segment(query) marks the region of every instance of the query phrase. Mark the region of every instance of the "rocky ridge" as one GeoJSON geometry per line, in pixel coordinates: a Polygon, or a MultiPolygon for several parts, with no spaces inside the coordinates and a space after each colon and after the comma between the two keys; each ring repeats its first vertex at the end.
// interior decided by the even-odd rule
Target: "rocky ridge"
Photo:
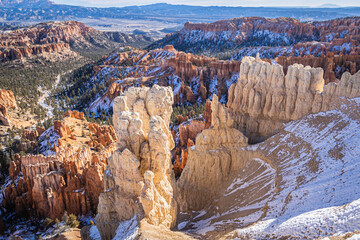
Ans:
{"type": "MultiPolygon", "coordinates": [[[[175,33],[169,34],[165,38],[154,43],[149,48],[161,47],[169,44],[173,45],[176,49],[194,53],[210,50],[216,52],[228,49],[235,49],[241,47],[247,47],[268,46],[272,47],[283,46],[289,46],[300,43],[305,43],[315,41],[324,43],[319,47],[328,49],[331,51],[340,51],[344,48],[351,46],[353,52],[359,52],[359,29],[360,19],[356,17],[350,18],[343,18],[320,22],[304,23],[296,19],[288,18],[278,18],[274,19],[258,17],[245,17],[219,21],[211,23],[186,23],[183,29],[175,33]]],[[[305,51],[304,47],[296,46],[290,49],[299,49],[299,51],[305,51]]]]}
{"type": "Polygon", "coordinates": [[[349,70],[352,74],[360,70],[359,59],[360,44],[359,39],[359,27],[360,21],[358,17],[336,19],[322,22],[304,23],[295,19],[287,18],[270,19],[257,17],[250,17],[225,20],[212,23],[189,23],[185,24],[184,28],[178,32],[171,34],[150,46],[149,48],[161,47],[171,43],[178,50],[194,53],[204,53],[224,59],[228,59],[241,61],[243,57],[248,56],[256,57],[257,56],[270,62],[274,60],[284,66],[286,72],[287,67],[293,64],[298,63],[316,68],[321,67],[326,71],[325,78],[326,83],[336,81],[341,78],[342,74],[349,70]]]}
{"type": "Polygon", "coordinates": [[[333,109],[333,102],[338,100],[339,97],[345,97],[352,98],[359,95],[359,86],[358,77],[359,73],[352,75],[349,73],[344,73],[339,83],[330,83],[326,85],[323,77],[324,71],[320,68],[312,68],[297,64],[288,67],[287,73],[285,76],[282,65],[276,64],[272,64],[250,57],[245,57],[242,61],[239,80],[229,88],[228,106],[234,115],[234,119],[239,130],[249,137],[252,142],[257,142],[262,141],[272,135],[282,127],[283,123],[302,118],[307,114],[333,109]]]}
{"type": "Polygon", "coordinates": [[[111,49],[136,42],[146,42],[152,40],[143,36],[133,35],[127,35],[120,33],[111,33],[101,32],[89,27],[82,23],[74,21],[65,21],[63,22],[50,22],[44,23],[9,31],[4,31],[0,32],[0,44],[1,48],[0,57],[0,61],[8,61],[20,59],[25,59],[40,56],[51,61],[56,61],[78,56],[77,52],[88,51],[92,49],[111,49]]]}

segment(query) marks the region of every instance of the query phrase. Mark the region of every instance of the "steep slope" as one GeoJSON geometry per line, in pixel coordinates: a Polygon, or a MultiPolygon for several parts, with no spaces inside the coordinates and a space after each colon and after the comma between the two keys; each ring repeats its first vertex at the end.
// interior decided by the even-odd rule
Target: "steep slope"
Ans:
{"type": "MultiPolygon", "coordinates": [[[[239,81],[230,88],[229,99],[229,108],[217,104],[217,98],[213,97],[211,127],[198,135],[195,146],[191,147],[186,165],[177,183],[181,213],[178,228],[205,239],[212,238],[216,239],[237,228],[242,228],[260,221],[268,215],[274,218],[274,233],[266,227],[259,230],[267,233],[253,236],[259,239],[286,237],[301,239],[305,237],[312,239],[320,236],[337,234],[342,231],[355,232],[359,219],[351,217],[357,212],[357,207],[350,209],[351,218],[344,217],[332,227],[318,227],[308,236],[305,230],[313,223],[305,223],[306,220],[300,219],[301,223],[294,222],[295,228],[300,229],[291,232],[292,224],[286,225],[284,233],[275,230],[283,226],[276,225],[282,214],[288,213],[291,217],[320,208],[347,204],[354,200],[350,195],[351,188],[357,180],[350,179],[354,170],[345,181],[340,177],[349,168],[356,166],[358,147],[356,143],[359,138],[357,129],[359,124],[359,99],[348,100],[359,96],[359,73],[352,76],[345,74],[339,84],[331,83],[324,88],[321,69],[305,68],[299,65],[293,65],[284,79],[280,65],[270,65],[259,60],[253,65],[245,58],[241,66],[239,81]],[[239,141],[233,136],[245,134],[253,141],[253,137],[246,132],[261,116],[261,106],[267,106],[268,99],[272,99],[269,124],[277,121],[290,110],[289,121],[296,120],[283,127],[283,122],[276,127],[278,133],[259,145],[247,146],[246,141],[239,141]],[[333,171],[339,174],[340,184],[346,184],[350,198],[341,198],[342,188],[332,189],[333,171]],[[239,120],[246,114],[240,109],[249,107],[250,120],[238,129],[239,120]],[[271,94],[261,93],[257,95],[257,91],[280,91],[282,84],[289,89],[284,92],[271,94]],[[235,87],[240,95],[250,96],[250,99],[239,98],[234,101],[232,92],[235,87]],[[290,99],[295,100],[295,107],[288,108],[286,102],[290,99]],[[312,185],[324,190],[309,193],[312,185]],[[299,190],[293,197],[291,191],[295,192],[303,186],[308,190],[299,190]],[[348,165],[343,165],[345,155],[348,159],[348,165]],[[335,195],[333,202],[328,198],[335,195]],[[332,162],[332,158],[336,160],[338,165],[332,162]],[[292,207],[287,206],[294,200],[292,207]],[[251,82],[242,82],[244,78],[251,82]],[[301,229],[301,224],[308,225],[301,229]],[[334,108],[337,111],[327,111],[334,108]],[[255,81],[253,86],[250,79],[255,81]],[[286,100],[287,95],[291,97],[286,100]],[[298,83],[294,84],[295,79],[298,83]]],[[[239,237],[247,239],[252,237],[248,232],[239,230],[239,237]]],[[[271,126],[261,122],[259,130],[264,131],[272,130],[271,126]]],[[[323,221],[330,225],[326,217],[313,221],[323,221]]],[[[238,235],[233,234],[228,236],[230,240],[238,235]]],[[[335,218],[342,217],[341,212],[335,218]]]]}
{"type": "Polygon", "coordinates": [[[215,198],[210,207],[196,213],[189,219],[183,215],[183,221],[178,227],[203,239],[222,237],[224,233],[235,230],[222,238],[227,239],[277,239],[281,238],[300,239],[312,239],[325,236],[340,235],[357,230],[360,220],[358,216],[360,192],[358,171],[360,167],[358,156],[360,149],[357,143],[360,139],[359,127],[360,121],[358,113],[360,106],[360,98],[352,100],[339,101],[337,109],[306,116],[302,119],[289,123],[278,134],[262,143],[244,148],[244,156],[248,156],[247,164],[240,171],[236,171],[221,187],[222,191],[219,198],[215,198]]]}

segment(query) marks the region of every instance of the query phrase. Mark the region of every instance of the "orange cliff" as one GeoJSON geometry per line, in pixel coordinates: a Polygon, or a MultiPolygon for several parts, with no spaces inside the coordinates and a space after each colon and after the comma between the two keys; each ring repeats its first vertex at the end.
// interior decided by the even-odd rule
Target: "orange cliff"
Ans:
{"type": "MultiPolygon", "coordinates": [[[[234,74],[240,71],[240,61],[225,61],[203,56],[199,56],[188,53],[180,52],[176,52],[176,55],[163,63],[163,68],[169,67],[175,70],[175,74],[181,78],[183,82],[179,92],[175,94],[174,98],[175,100],[175,104],[179,104],[185,100],[193,104],[199,95],[204,102],[210,95],[208,92],[209,84],[210,80],[217,77],[219,86],[216,94],[221,96],[227,92],[226,80],[229,80],[234,74]],[[190,81],[195,78],[199,83],[199,91],[196,96],[190,88],[190,81]]],[[[164,49],[168,48],[173,46],[165,46],[164,49]]]]}
{"type": "Polygon", "coordinates": [[[6,90],[0,89],[0,123],[3,125],[9,126],[11,122],[8,116],[8,113],[9,109],[13,109],[17,108],[15,97],[12,91],[8,91],[6,90]]]}
{"type": "MultiPolygon", "coordinates": [[[[9,170],[11,179],[15,180],[16,184],[12,184],[5,189],[5,197],[2,205],[9,211],[15,211],[18,216],[32,216],[56,218],[61,218],[65,211],[79,215],[85,214],[96,211],[98,203],[98,198],[104,187],[103,174],[107,165],[107,158],[111,156],[115,148],[116,135],[112,126],[100,126],[95,123],[89,123],[82,118],[82,114],[78,112],[68,112],[65,120],[54,123],[54,131],[60,136],[57,140],[56,153],[50,156],[38,155],[16,156],[15,161],[11,162],[9,170]]],[[[49,134],[49,129],[40,136],[39,140],[44,139],[43,134],[49,134]]]]}

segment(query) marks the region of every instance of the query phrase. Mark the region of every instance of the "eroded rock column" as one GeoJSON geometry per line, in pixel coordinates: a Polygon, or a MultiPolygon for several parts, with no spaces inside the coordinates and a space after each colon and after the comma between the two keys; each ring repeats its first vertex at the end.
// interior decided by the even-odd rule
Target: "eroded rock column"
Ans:
{"type": "Polygon", "coordinates": [[[121,221],[129,220],[136,216],[139,221],[143,219],[152,225],[170,227],[174,225],[176,218],[176,203],[173,196],[173,185],[174,177],[171,167],[171,156],[170,152],[174,147],[174,142],[169,128],[170,118],[172,112],[173,96],[171,88],[160,87],[156,85],[151,88],[131,88],[114,100],[114,126],[118,138],[116,151],[109,160],[109,164],[104,174],[105,188],[100,197],[96,224],[103,239],[112,239],[121,221]]]}
{"type": "Polygon", "coordinates": [[[211,127],[205,130],[196,137],[196,145],[190,148],[187,164],[183,171],[178,183],[179,190],[178,195],[178,200],[181,211],[201,210],[215,199],[219,191],[222,184],[233,170],[236,170],[244,166],[246,159],[241,156],[242,148],[247,145],[247,138],[241,132],[234,128],[234,122],[230,112],[218,101],[218,97],[214,94],[211,106],[212,116],[211,127]]]}

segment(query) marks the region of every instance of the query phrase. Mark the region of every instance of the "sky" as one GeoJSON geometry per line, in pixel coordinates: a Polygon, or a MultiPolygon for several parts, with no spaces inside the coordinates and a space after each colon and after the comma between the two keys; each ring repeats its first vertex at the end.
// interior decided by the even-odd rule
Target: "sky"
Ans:
{"type": "Polygon", "coordinates": [[[314,7],[319,6],[323,4],[335,4],[341,6],[360,6],[360,0],[300,0],[235,0],[172,0],[52,0],[56,3],[59,4],[78,5],[82,6],[99,7],[119,7],[137,5],[144,5],[156,3],[183,4],[187,5],[208,6],[241,6],[248,7],[255,6],[253,7],[264,6],[307,6],[314,7]]]}

